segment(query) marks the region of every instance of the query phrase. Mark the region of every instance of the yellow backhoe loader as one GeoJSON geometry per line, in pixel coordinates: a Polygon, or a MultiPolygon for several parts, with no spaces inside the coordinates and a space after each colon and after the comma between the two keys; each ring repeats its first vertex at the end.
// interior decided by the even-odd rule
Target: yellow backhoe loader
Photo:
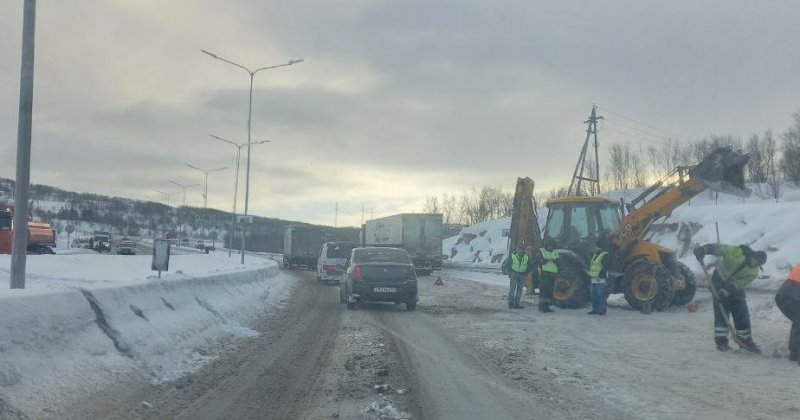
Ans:
{"type": "Polygon", "coordinates": [[[586,270],[589,259],[600,243],[613,256],[608,291],[612,293],[624,293],[626,301],[634,308],[642,309],[645,305],[658,312],[670,305],[681,305],[693,300],[696,287],[695,277],[688,267],[678,261],[674,251],[648,241],[644,237],[652,223],[671,214],[673,210],[707,189],[745,197],[751,194],[744,184],[743,169],[750,157],[726,148],[720,148],[710,154],[696,166],[676,168],[671,176],[651,186],[629,203],[620,203],[596,196],[575,196],[553,199],[547,202],[548,214],[542,238],[554,240],[561,257],[554,292],[554,299],[557,305],[566,308],[576,308],[584,306],[588,300],[589,280],[586,270]]]}

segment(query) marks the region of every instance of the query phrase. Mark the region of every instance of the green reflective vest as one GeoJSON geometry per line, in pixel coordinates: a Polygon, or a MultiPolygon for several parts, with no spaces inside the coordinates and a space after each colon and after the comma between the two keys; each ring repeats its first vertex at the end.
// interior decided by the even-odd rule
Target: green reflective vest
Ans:
{"type": "Polygon", "coordinates": [[[736,284],[740,288],[744,288],[757,278],[758,274],[758,267],[750,267],[747,263],[746,258],[740,246],[721,244],[715,245],[715,255],[721,259],[716,269],[723,281],[730,281],[736,284]]]}
{"type": "Polygon", "coordinates": [[[558,252],[554,250],[549,252],[546,248],[541,248],[541,252],[543,259],[543,263],[541,267],[543,272],[554,273],[558,273],[558,268],[555,262],[559,257],[558,252]],[[544,261],[546,260],[552,260],[550,261],[544,261]]]}
{"type": "Polygon", "coordinates": [[[606,251],[602,251],[602,252],[595,254],[591,260],[589,268],[587,272],[591,278],[597,278],[602,270],[602,259],[609,253],[606,251]]]}
{"type": "Polygon", "coordinates": [[[529,257],[527,254],[520,255],[512,252],[511,257],[511,268],[512,272],[521,273],[527,272],[528,267],[529,257]]]}

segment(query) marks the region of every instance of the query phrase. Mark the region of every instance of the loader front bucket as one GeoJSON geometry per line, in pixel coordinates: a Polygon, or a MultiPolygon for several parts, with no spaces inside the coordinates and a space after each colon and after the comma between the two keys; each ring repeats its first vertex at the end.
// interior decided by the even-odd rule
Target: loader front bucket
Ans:
{"type": "Polygon", "coordinates": [[[690,171],[689,175],[692,179],[701,183],[707,188],[720,192],[734,195],[742,197],[749,197],[752,191],[744,185],[744,168],[750,158],[750,154],[743,154],[733,151],[731,147],[725,147],[717,149],[711,153],[701,162],[690,171]]]}

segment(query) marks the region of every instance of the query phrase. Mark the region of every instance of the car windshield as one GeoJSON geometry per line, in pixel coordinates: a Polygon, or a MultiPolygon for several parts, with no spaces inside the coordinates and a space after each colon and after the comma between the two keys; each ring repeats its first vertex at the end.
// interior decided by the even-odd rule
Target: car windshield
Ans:
{"type": "Polygon", "coordinates": [[[327,248],[326,255],[327,258],[347,258],[350,254],[352,250],[355,246],[355,244],[329,244],[327,248]]]}
{"type": "Polygon", "coordinates": [[[356,251],[353,257],[353,263],[358,264],[366,263],[385,262],[410,264],[411,262],[407,252],[405,250],[392,248],[369,248],[367,249],[360,249],[356,251]]]}

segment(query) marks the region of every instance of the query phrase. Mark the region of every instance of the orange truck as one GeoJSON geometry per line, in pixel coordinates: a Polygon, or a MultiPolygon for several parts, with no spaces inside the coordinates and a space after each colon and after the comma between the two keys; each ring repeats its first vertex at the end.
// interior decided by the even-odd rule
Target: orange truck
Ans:
{"type": "MultiPolygon", "coordinates": [[[[27,229],[28,241],[28,253],[33,254],[54,254],[52,247],[55,247],[55,233],[50,224],[34,222],[29,216],[27,229]]],[[[13,208],[10,207],[0,210],[0,253],[5,254],[10,254],[12,249],[13,233],[13,208]]]]}

